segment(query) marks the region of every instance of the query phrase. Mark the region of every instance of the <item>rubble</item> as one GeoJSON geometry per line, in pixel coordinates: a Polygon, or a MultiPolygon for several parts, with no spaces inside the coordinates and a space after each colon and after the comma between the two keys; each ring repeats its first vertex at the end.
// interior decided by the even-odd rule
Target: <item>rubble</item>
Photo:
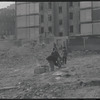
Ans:
{"type": "MultiPolygon", "coordinates": [[[[91,65],[88,64],[83,66],[82,64],[83,64],[85,60],[79,62],[79,60],[73,60],[73,62],[68,62],[68,64],[64,66],[67,66],[63,68],[62,69],[64,70],[59,70],[61,69],[52,72],[49,71],[49,66],[47,60],[46,62],[46,58],[51,52],[53,47],[53,43],[49,44],[45,44],[43,47],[41,44],[37,44],[37,45],[33,42],[31,43],[29,42],[21,46],[17,47],[14,46],[7,51],[2,51],[0,54],[0,66],[3,68],[13,68],[12,73],[11,73],[13,77],[13,73],[18,73],[18,76],[16,74],[16,81],[18,77],[18,79],[18,81],[16,87],[17,87],[16,91],[19,93],[16,93],[15,90],[12,92],[6,93],[8,90],[5,91],[5,93],[0,95],[0,98],[7,98],[7,97],[16,99],[35,98],[57,98],[70,97],[74,94],[73,93],[77,93],[76,90],[79,89],[84,88],[86,87],[85,83],[81,80],[81,76],[83,73],[81,73],[85,70],[82,71],[79,69],[83,69],[80,67],[84,67],[85,69],[86,65],[88,69],[87,73],[88,73],[90,68],[88,68],[89,65],[92,69],[91,65]],[[28,73],[25,73],[24,75],[25,70],[32,69],[33,67],[34,71],[33,73],[32,71],[30,75],[29,72],[27,76],[28,78],[26,80],[22,78],[21,77],[28,73]],[[9,95],[15,92],[15,94],[12,96],[7,96],[9,95]],[[77,70],[80,71],[81,74],[77,73],[77,71],[77,70]],[[80,76],[80,77],[77,77],[77,74],[80,76]],[[19,69],[23,70],[24,71],[20,71],[19,69]],[[69,93],[69,92],[73,92],[71,93],[73,94],[69,93]],[[6,95],[7,93],[8,95],[6,95]]],[[[92,59],[92,55],[98,55],[99,53],[99,51],[73,51],[73,52],[68,54],[68,60],[71,61],[71,59],[75,59],[76,57],[80,59],[81,59],[86,56],[89,56],[88,60],[90,60],[91,57],[92,59]]],[[[98,59],[99,62],[99,57],[97,57],[98,59]]],[[[8,80],[9,75],[8,77],[6,76],[8,80]]],[[[0,80],[2,81],[4,78],[0,80]]],[[[0,74],[2,77],[3,75],[0,74]]],[[[95,56],[94,59],[96,59],[95,56]]],[[[8,73],[6,74],[10,75],[8,73]]],[[[95,60],[91,61],[92,62],[95,60]]],[[[98,65],[99,67],[99,64],[98,65]]],[[[94,69],[93,70],[94,72],[94,69]]],[[[30,73],[30,70],[29,71],[30,73]]],[[[89,85],[90,87],[90,84],[89,85]]]]}

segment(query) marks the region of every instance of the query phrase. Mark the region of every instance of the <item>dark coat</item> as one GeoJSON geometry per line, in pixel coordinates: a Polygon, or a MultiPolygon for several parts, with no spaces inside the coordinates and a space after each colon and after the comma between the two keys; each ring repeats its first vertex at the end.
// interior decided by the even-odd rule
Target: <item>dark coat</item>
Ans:
{"type": "Polygon", "coordinates": [[[56,62],[57,60],[60,56],[58,52],[56,51],[54,52],[52,52],[51,55],[46,58],[48,61],[52,61],[56,62]]]}

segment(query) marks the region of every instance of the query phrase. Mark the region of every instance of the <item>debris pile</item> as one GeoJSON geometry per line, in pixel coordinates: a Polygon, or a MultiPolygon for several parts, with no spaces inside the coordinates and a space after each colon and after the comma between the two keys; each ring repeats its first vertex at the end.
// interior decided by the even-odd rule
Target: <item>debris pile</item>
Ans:
{"type": "Polygon", "coordinates": [[[98,50],[99,51],[95,50],[82,50],[78,51],[79,50],[75,51],[71,51],[73,52],[68,54],[69,58],[68,59],[79,57],[89,56],[92,55],[96,55],[100,54],[100,51],[98,50]]]}

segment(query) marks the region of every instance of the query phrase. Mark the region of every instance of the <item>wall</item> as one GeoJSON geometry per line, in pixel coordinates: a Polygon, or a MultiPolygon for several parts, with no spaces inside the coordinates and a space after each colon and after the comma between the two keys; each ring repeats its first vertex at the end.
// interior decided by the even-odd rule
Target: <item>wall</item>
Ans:
{"type": "Polygon", "coordinates": [[[93,1],[93,7],[100,7],[100,1],[93,1]]]}
{"type": "Polygon", "coordinates": [[[100,8],[96,9],[93,9],[93,22],[96,21],[100,21],[100,8]]]}
{"type": "Polygon", "coordinates": [[[88,22],[92,21],[92,17],[91,14],[92,16],[91,9],[87,9],[85,10],[81,10],[80,13],[80,22],[88,22]]]}
{"type": "Polygon", "coordinates": [[[86,24],[81,24],[81,34],[84,35],[92,35],[92,24],[90,23],[84,23],[86,24]]]}
{"type": "Polygon", "coordinates": [[[87,2],[80,2],[80,6],[81,10],[83,8],[90,8],[91,6],[91,2],[85,1],[87,2]]]}
{"type": "Polygon", "coordinates": [[[90,37],[92,38],[88,38],[86,41],[86,49],[91,50],[100,50],[100,37],[90,37]]]}
{"type": "Polygon", "coordinates": [[[39,3],[37,2],[31,3],[33,2],[25,2],[21,3],[17,3],[17,8],[16,6],[17,10],[16,13],[17,11],[17,19],[16,17],[17,21],[17,38],[20,39],[35,39],[36,40],[37,39],[38,41],[39,35],[39,3]]]}
{"type": "Polygon", "coordinates": [[[100,22],[98,23],[93,23],[93,34],[100,34],[100,22]]]}
{"type": "Polygon", "coordinates": [[[62,32],[63,32],[63,36],[67,36],[68,34],[68,10],[67,6],[68,8],[67,4],[69,3],[65,2],[55,2],[54,5],[54,32],[55,36],[59,36],[59,33],[62,32]],[[59,6],[63,7],[62,8],[62,13],[59,13],[59,6]],[[59,20],[62,20],[62,25],[59,25],[59,20]],[[65,14],[65,12],[66,12],[66,13],[65,14]]]}
{"type": "Polygon", "coordinates": [[[71,37],[70,40],[69,45],[72,51],[73,50],[100,50],[100,37],[88,36],[86,40],[85,38],[85,47],[84,49],[84,45],[83,38],[85,37],[71,37]]]}
{"type": "Polygon", "coordinates": [[[53,36],[56,33],[54,32],[54,15],[53,15],[54,14],[53,11],[54,11],[54,6],[53,6],[54,2],[50,2],[51,3],[51,9],[49,9],[48,4],[49,2],[40,2],[40,34],[42,39],[41,40],[44,40],[44,41],[48,39],[48,37],[53,36]],[[41,22],[41,14],[43,17],[44,20],[43,22],[41,22]],[[41,33],[41,29],[42,27],[44,28],[44,32],[43,33],[41,33]],[[51,27],[52,28],[52,32],[49,31],[48,27],[51,27]],[[48,17],[49,15],[51,16],[51,21],[49,21],[49,17],[48,17]],[[41,6],[43,6],[43,10],[41,9],[41,6]],[[47,39],[46,39],[47,38],[47,39]]]}
{"type": "Polygon", "coordinates": [[[68,14],[71,12],[73,13],[73,19],[71,20],[72,19],[68,19],[69,23],[68,21],[69,25],[69,29],[70,31],[70,26],[73,25],[73,30],[72,34],[69,30],[69,35],[81,34],[80,33],[80,28],[79,30],[80,26],[79,27],[80,23],[80,15],[79,10],[80,12],[79,6],[79,2],[73,2],[73,6],[71,8],[69,5],[68,11],[69,9],[68,14]]]}
{"type": "Polygon", "coordinates": [[[83,42],[83,38],[81,37],[70,37],[69,41],[69,45],[72,51],[73,50],[83,50],[84,49],[83,42]]]}

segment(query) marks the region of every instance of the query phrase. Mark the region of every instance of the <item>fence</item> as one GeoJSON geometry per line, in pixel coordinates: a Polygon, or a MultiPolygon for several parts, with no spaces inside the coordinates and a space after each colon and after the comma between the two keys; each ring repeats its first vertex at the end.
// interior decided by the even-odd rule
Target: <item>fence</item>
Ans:
{"type": "Polygon", "coordinates": [[[89,36],[85,37],[73,37],[69,39],[69,45],[71,50],[100,50],[100,37],[98,36],[89,36]]]}

